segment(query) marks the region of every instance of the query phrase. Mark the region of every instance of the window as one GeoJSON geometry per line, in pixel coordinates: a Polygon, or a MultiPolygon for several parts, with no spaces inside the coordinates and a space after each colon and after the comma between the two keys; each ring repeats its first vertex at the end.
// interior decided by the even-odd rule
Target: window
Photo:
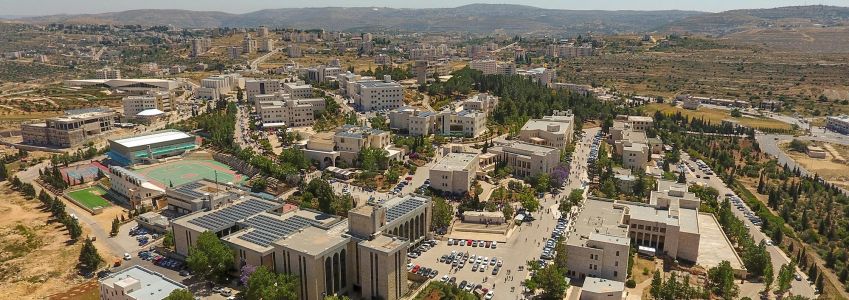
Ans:
{"type": "Polygon", "coordinates": [[[618,271],[614,271],[613,275],[615,276],[613,277],[618,277],[618,271]]]}
{"type": "Polygon", "coordinates": [[[616,254],[614,255],[619,256],[620,255],[620,251],[616,251],[616,254]]]}

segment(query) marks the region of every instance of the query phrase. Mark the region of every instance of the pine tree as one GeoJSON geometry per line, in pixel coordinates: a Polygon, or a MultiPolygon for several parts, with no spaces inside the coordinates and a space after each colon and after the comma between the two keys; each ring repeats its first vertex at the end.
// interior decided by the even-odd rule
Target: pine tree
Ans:
{"type": "Polygon", "coordinates": [[[87,237],[80,252],[79,261],[81,265],[83,270],[91,271],[96,270],[103,260],[99,254],[91,239],[87,237]]]}
{"type": "Polygon", "coordinates": [[[120,226],[120,222],[118,218],[116,217],[113,221],[111,227],[110,235],[113,236],[114,236],[118,235],[120,226]]]}

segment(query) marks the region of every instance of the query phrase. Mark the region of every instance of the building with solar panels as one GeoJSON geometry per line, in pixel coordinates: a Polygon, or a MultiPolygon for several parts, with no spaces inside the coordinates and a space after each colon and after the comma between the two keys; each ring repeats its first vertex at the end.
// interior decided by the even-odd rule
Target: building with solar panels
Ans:
{"type": "Polygon", "coordinates": [[[427,238],[431,215],[431,198],[415,195],[410,195],[351,209],[348,219],[307,209],[293,208],[286,210],[284,204],[260,199],[250,196],[240,196],[237,201],[220,203],[216,208],[195,212],[171,221],[171,229],[174,236],[176,253],[186,256],[202,232],[212,231],[234,250],[236,264],[233,269],[238,269],[245,265],[264,266],[275,272],[296,275],[300,281],[298,292],[301,299],[320,299],[332,295],[347,295],[354,290],[358,290],[363,299],[398,299],[408,291],[405,265],[407,249],[427,238]]]}
{"type": "Polygon", "coordinates": [[[162,130],[146,134],[115,140],[109,140],[110,151],[106,154],[115,164],[127,166],[142,162],[154,162],[158,159],[182,154],[188,151],[196,149],[198,144],[196,137],[180,131],[174,130],[162,130]]]}

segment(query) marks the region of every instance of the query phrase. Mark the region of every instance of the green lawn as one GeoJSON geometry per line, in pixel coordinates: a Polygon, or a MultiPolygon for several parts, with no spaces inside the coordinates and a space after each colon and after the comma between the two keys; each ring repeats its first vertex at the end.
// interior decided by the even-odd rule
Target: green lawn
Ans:
{"type": "Polygon", "coordinates": [[[105,190],[99,186],[91,187],[71,192],[67,195],[79,203],[89,208],[102,207],[106,207],[111,205],[102,195],[106,194],[105,190]]]}

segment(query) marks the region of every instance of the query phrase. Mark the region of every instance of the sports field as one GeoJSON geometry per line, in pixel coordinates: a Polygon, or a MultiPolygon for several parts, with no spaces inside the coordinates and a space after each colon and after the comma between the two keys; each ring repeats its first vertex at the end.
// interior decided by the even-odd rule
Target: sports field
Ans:
{"type": "Polygon", "coordinates": [[[216,176],[218,181],[224,183],[228,182],[239,183],[245,180],[244,176],[236,172],[228,166],[217,161],[211,160],[183,159],[153,166],[136,169],[135,172],[148,178],[161,187],[178,186],[190,182],[205,178],[211,180],[215,180],[216,176]]]}
{"type": "Polygon", "coordinates": [[[106,195],[106,190],[96,185],[91,187],[83,189],[68,193],[68,196],[76,201],[81,204],[91,209],[98,207],[107,207],[111,205],[102,195],[106,195]]]}

